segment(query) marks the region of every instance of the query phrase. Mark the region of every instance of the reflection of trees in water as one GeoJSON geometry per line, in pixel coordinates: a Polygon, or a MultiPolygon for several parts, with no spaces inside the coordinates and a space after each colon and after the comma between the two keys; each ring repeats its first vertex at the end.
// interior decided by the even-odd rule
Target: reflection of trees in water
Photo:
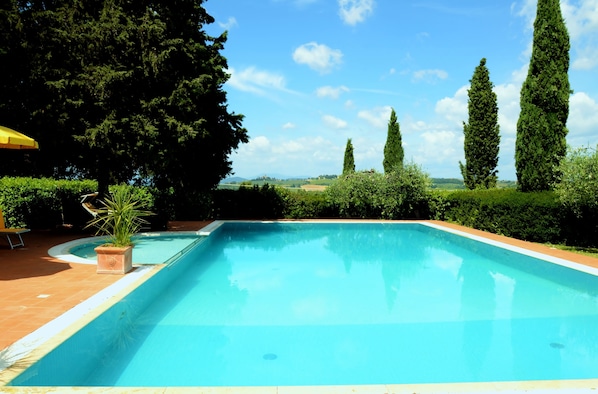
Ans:
{"type": "Polygon", "coordinates": [[[330,226],[339,226],[335,224],[292,223],[283,223],[242,222],[238,223],[227,223],[216,233],[221,241],[225,242],[227,247],[236,247],[242,250],[279,251],[292,245],[304,243],[320,238],[328,233],[330,226]]]}
{"type": "Polygon", "coordinates": [[[461,282],[461,318],[463,322],[463,354],[475,378],[479,378],[481,369],[491,344],[493,332],[493,318],[496,305],[495,281],[487,265],[483,261],[470,259],[461,264],[458,275],[461,282]]]}
{"type": "Polygon", "coordinates": [[[394,307],[401,283],[404,279],[413,276],[423,267],[422,263],[427,255],[426,248],[421,247],[421,233],[414,231],[420,225],[376,223],[378,224],[360,224],[358,230],[347,232],[340,228],[328,232],[326,247],[342,259],[346,272],[350,273],[353,264],[373,264],[380,265],[385,291],[387,306],[390,311],[394,307]]]}

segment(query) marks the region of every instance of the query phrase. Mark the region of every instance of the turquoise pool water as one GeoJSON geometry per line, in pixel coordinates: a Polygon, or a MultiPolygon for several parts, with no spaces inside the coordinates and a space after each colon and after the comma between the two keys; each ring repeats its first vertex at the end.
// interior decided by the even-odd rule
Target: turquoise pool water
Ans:
{"type": "Polygon", "coordinates": [[[14,386],[189,386],[328,385],[580,379],[598,378],[598,280],[595,276],[421,224],[391,223],[348,224],[322,223],[224,223],[218,230],[148,281],[11,382],[14,386]]]}
{"type": "MultiPolygon", "coordinates": [[[[133,262],[136,264],[162,264],[174,257],[198,240],[200,236],[196,234],[171,234],[165,233],[155,234],[147,233],[132,237],[135,246],[133,250],[133,262]]],[[[75,256],[87,259],[96,259],[96,251],[93,249],[107,242],[103,239],[93,240],[71,247],[68,252],[75,256]]]]}

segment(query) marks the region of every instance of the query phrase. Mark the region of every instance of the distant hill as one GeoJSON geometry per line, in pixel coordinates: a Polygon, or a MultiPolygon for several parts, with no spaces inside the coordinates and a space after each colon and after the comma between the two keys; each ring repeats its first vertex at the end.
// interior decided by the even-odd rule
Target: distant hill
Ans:
{"type": "Polygon", "coordinates": [[[223,184],[231,184],[240,183],[247,180],[246,178],[238,177],[231,177],[223,179],[220,183],[223,184]]]}
{"type": "Polygon", "coordinates": [[[432,178],[432,189],[455,190],[465,189],[464,183],[462,179],[454,178],[432,178]]]}

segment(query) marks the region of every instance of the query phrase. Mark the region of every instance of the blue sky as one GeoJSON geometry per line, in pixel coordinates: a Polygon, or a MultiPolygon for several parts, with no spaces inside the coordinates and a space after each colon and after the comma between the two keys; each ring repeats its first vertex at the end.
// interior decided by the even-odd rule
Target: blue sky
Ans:
{"type": "MultiPolygon", "coordinates": [[[[406,162],[418,163],[431,177],[461,177],[458,161],[463,161],[463,121],[467,121],[467,89],[475,68],[484,57],[498,98],[501,139],[498,170],[500,180],[515,180],[514,153],[521,86],[526,76],[529,62],[537,1],[418,0],[207,0],[203,6],[217,21],[205,28],[212,36],[228,30],[228,40],[223,51],[231,78],[225,85],[230,111],[245,115],[244,126],[249,131],[250,142],[240,146],[231,156],[235,176],[250,178],[263,175],[310,176],[341,173],[347,139],[352,138],[356,170],[381,169],[391,107],[396,111],[402,135],[406,162]]],[[[598,0],[561,0],[561,7],[571,39],[571,60],[569,74],[571,86],[568,144],[575,147],[598,144],[598,0]]]]}

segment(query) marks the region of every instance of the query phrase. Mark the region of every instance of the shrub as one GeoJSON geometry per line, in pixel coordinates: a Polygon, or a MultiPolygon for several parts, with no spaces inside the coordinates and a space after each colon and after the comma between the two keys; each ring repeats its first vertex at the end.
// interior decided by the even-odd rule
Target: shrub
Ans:
{"type": "Polygon", "coordinates": [[[325,192],[298,190],[294,191],[284,190],[280,190],[281,194],[284,196],[285,202],[285,206],[284,217],[292,219],[307,219],[333,217],[337,217],[338,213],[334,209],[328,202],[325,192]]]}
{"type": "Polygon", "coordinates": [[[535,192],[525,193],[512,189],[492,189],[488,190],[455,191],[446,196],[446,208],[444,214],[444,219],[466,226],[524,240],[539,242],[558,242],[561,238],[560,226],[563,220],[562,207],[553,192],[535,192]]]}
{"type": "Polygon", "coordinates": [[[430,195],[428,191],[431,183],[429,177],[416,164],[408,164],[385,175],[373,171],[365,171],[348,174],[338,179],[325,191],[331,206],[337,209],[340,217],[351,218],[375,218],[392,219],[421,218],[426,216],[429,211],[429,203],[430,195]]]}
{"type": "Polygon", "coordinates": [[[60,225],[68,224],[80,227],[84,226],[89,217],[87,213],[82,209],[80,203],[81,195],[95,191],[97,182],[86,180],[82,181],[56,180],[45,178],[28,178],[2,177],[0,181],[0,206],[4,213],[7,224],[12,227],[28,227],[34,229],[42,229],[53,228],[60,225]]]}
{"type": "Polygon", "coordinates": [[[583,147],[575,149],[570,149],[566,157],[561,161],[557,172],[560,174],[558,182],[554,185],[554,189],[561,202],[567,207],[573,210],[577,215],[581,217],[584,210],[598,210],[598,151],[587,147],[583,147]]]}
{"type": "Polygon", "coordinates": [[[285,204],[283,195],[279,188],[265,184],[262,186],[255,185],[252,187],[241,187],[237,190],[232,190],[218,189],[213,192],[213,219],[275,219],[284,217],[285,204]]]}

